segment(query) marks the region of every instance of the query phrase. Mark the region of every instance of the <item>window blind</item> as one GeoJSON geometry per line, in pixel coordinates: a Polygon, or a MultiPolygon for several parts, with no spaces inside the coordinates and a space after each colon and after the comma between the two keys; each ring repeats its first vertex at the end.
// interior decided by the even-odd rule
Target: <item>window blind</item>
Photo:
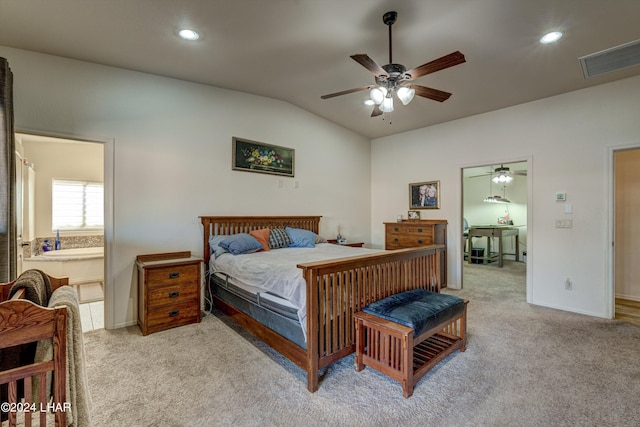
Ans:
{"type": "Polygon", "coordinates": [[[103,183],[82,181],[63,180],[53,179],[52,202],[52,229],[71,230],[100,229],[104,227],[103,198],[103,183]]]}

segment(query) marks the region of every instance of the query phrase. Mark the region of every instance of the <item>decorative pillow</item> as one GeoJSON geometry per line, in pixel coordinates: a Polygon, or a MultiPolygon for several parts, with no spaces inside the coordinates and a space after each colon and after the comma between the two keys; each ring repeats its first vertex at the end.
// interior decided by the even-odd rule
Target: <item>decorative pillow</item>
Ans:
{"type": "Polygon", "coordinates": [[[263,228],[265,229],[254,230],[250,231],[250,235],[257,239],[261,244],[264,251],[268,251],[270,250],[269,243],[270,229],[268,228],[263,228]]]}
{"type": "Polygon", "coordinates": [[[246,233],[240,233],[228,237],[221,241],[219,245],[234,255],[252,253],[262,249],[262,244],[254,237],[246,233]]]}
{"type": "Polygon", "coordinates": [[[284,229],[275,228],[270,230],[269,241],[269,246],[271,249],[275,249],[279,248],[288,247],[292,242],[289,236],[284,229]]]}
{"type": "Polygon", "coordinates": [[[328,243],[328,242],[326,238],[319,235],[316,235],[316,239],[315,242],[316,244],[323,243],[328,243]]]}
{"type": "Polygon", "coordinates": [[[220,246],[219,245],[221,241],[229,236],[223,235],[215,235],[210,237],[209,242],[210,248],[210,252],[214,257],[214,259],[225,253],[229,253],[226,249],[220,246]]]}
{"type": "Polygon", "coordinates": [[[316,236],[317,236],[314,232],[307,230],[296,228],[285,227],[285,231],[289,236],[292,242],[288,247],[300,247],[298,248],[307,247],[311,248],[315,247],[316,236]]]}

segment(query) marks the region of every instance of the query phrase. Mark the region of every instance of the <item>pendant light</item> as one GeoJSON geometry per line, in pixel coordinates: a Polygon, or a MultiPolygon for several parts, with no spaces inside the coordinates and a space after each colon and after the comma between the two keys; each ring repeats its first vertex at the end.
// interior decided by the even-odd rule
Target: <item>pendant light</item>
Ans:
{"type": "Polygon", "coordinates": [[[490,176],[489,182],[490,186],[490,195],[483,200],[483,202],[488,203],[511,203],[511,201],[510,200],[506,198],[506,187],[507,186],[503,185],[503,195],[502,197],[498,195],[491,195],[492,193],[492,184],[493,180],[490,176]]]}

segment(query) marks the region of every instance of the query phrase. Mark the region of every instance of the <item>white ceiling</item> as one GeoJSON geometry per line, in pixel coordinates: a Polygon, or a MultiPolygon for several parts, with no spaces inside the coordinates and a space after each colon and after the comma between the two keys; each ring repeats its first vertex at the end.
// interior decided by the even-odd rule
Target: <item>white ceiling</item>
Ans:
{"type": "Polygon", "coordinates": [[[640,65],[584,80],[578,57],[640,39],[640,0],[197,0],[0,0],[0,45],[34,51],[187,80],[283,100],[373,139],[531,101],[639,74],[640,65]],[[444,104],[416,96],[409,106],[398,105],[390,120],[370,117],[371,107],[364,106],[365,91],[321,101],[321,95],[374,83],[373,75],[348,56],[364,52],[381,65],[388,63],[388,29],[381,16],[390,9],[398,12],[398,19],[393,28],[393,61],[411,68],[458,50],[466,56],[467,62],[417,79],[415,83],[454,93],[444,104]],[[544,32],[559,29],[566,34],[557,44],[542,46],[537,41],[544,32]],[[195,42],[182,41],[175,33],[184,26],[198,30],[202,38],[195,42]]]}

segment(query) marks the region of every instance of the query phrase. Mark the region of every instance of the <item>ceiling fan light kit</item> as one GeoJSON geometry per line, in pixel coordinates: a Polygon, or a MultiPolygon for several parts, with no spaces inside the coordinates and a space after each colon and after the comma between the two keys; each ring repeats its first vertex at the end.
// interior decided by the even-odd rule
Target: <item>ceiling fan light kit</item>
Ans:
{"type": "Polygon", "coordinates": [[[392,58],[392,26],[396,21],[398,12],[390,11],[383,15],[383,22],[389,27],[389,64],[380,66],[366,54],[360,54],[350,55],[353,59],[375,75],[375,84],[347,90],[321,96],[321,100],[369,89],[370,100],[375,104],[370,117],[375,117],[394,110],[393,94],[397,97],[403,105],[408,105],[416,95],[437,101],[442,102],[450,97],[451,93],[411,83],[414,79],[466,62],[464,55],[457,51],[409,70],[403,64],[394,64],[392,58]]]}
{"type": "Polygon", "coordinates": [[[507,185],[513,181],[513,177],[508,167],[501,166],[500,168],[496,168],[492,178],[492,181],[497,184],[507,185]]]}

